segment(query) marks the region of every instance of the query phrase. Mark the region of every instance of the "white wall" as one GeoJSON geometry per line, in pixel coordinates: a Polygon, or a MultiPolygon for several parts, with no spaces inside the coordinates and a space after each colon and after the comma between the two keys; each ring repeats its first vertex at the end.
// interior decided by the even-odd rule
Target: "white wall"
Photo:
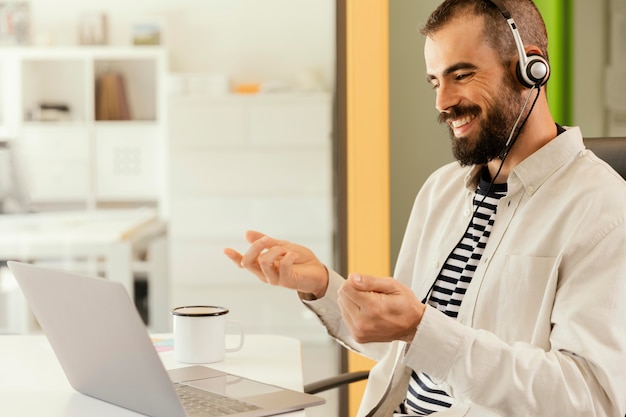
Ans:
{"type": "Polygon", "coordinates": [[[626,2],[623,0],[611,0],[608,16],[609,36],[609,43],[610,50],[608,54],[606,80],[605,79],[606,107],[608,109],[607,126],[607,132],[609,136],[626,136],[626,2]]]}
{"type": "Polygon", "coordinates": [[[575,124],[580,126],[585,136],[602,136],[606,134],[605,82],[605,73],[607,58],[606,1],[592,2],[585,0],[573,0],[573,28],[574,44],[572,60],[573,64],[572,72],[573,88],[572,92],[573,104],[573,119],[575,124]]]}
{"type": "Polygon", "coordinates": [[[426,71],[423,52],[424,40],[418,29],[440,2],[440,0],[392,0],[390,4],[390,163],[391,255],[394,264],[399,249],[414,198],[428,176],[438,167],[453,160],[450,148],[450,142],[446,127],[437,123],[437,112],[435,108],[435,95],[425,78],[426,71]]]}
{"type": "Polygon", "coordinates": [[[109,43],[120,45],[131,43],[132,25],[141,20],[158,20],[164,23],[164,40],[169,48],[170,69],[174,72],[203,72],[225,74],[235,82],[261,82],[271,80],[292,81],[305,71],[319,71],[329,87],[333,84],[335,39],[335,2],[331,0],[54,0],[30,0],[31,14],[31,40],[36,43],[52,43],[58,45],[78,44],[78,23],[83,13],[105,12],[109,25],[109,43]]]}

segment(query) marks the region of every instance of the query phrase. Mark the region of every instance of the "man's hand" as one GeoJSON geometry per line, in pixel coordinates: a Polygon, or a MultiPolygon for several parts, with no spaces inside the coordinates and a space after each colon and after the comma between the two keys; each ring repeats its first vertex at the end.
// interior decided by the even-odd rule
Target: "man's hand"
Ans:
{"type": "Polygon", "coordinates": [[[281,240],[277,240],[256,231],[247,231],[245,237],[250,246],[244,255],[227,247],[224,252],[238,267],[244,268],[256,275],[260,280],[275,286],[280,286],[296,290],[304,294],[311,294],[316,298],[320,298],[325,295],[328,284],[328,272],[326,268],[310,250],[300,245],[281,240]]]}
{"type": "Polygon", "coordinates": [[[418,300],[411,289],[392,278],[380,278],[369,276],[352,274],[341,287],[338,293],[338,300],[344,321],[355,339],[358,343],[377,342],[386,342],[395,340],[412,341],[425,309],[425,305],[418,300]]]}

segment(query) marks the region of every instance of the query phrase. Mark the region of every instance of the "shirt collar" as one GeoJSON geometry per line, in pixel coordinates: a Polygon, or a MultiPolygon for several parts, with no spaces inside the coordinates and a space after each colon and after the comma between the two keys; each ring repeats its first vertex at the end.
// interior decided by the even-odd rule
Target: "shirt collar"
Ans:
{"type": "MultiPolygon", "coordinates": [[[[510,189],[513,184],[519,182],[529,194],[533,194],[550,176],[553,173],[561,167],[575,155],[579,153],[585,149],[581,132],[579,127],[566,127],[564,132],[560,134],[541,148],[525,159],[513,169],[507,180],[510,189]]],[[[465,178],[465,186],[472,192],[476,190],[482,166],[473,166],[468,172],[465,178]]]]}
{"type": "Polygon", "coordinates": [[[585,148],[581,132],[579,127],[572,127],[567,129],[534,153],[525,159],[513,169],[508,179],[509,184],[516,179],[520,181],[527,193],[532,194],[555,172],[559,169],[585,148]]]}

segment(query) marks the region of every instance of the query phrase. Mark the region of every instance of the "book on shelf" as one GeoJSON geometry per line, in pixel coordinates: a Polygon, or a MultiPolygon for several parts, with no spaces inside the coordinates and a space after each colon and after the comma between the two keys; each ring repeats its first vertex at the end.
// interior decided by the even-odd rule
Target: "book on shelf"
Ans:
{"type": "Polygon", "coordinates": [[[131,120],[131,115],[130,108],[128,103],[123,75],[117,72],[108,72],[103,74],[97,79],[96,94],[96,120],[102,121],[107,120],[131,120]]]}

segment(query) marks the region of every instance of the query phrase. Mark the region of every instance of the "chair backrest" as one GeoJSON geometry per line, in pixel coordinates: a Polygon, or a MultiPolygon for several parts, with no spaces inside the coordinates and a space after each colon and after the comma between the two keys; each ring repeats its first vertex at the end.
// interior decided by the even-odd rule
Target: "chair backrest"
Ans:
{"type": "Polygon", "coordinates": [[[585,138],[584,142],[587,148],[594,152],[597,156],[605,161],[619,173],[622,177],[626,179],[626,137],[594,137],[592,138],[585,138]]]}

